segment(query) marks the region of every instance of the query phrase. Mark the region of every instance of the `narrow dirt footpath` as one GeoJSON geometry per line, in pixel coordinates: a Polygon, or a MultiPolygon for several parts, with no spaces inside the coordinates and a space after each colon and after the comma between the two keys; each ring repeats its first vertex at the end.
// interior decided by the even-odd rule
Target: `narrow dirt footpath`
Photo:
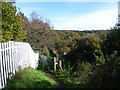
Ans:
{"type": "Polygon", "coordinates": [[[45,75],[51,78],[55,81],[56,81],[56,82],[58,86],[58,88],[66,88],[62,81],[57,78],[54,74],[50,73],[45,73],[45,75]]]}

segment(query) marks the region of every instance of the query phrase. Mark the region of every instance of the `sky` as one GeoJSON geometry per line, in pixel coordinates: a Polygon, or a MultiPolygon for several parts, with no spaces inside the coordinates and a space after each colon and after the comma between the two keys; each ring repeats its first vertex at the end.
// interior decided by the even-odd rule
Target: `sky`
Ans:
{"type": "Polygon", "coordinates": [[[50,19],[50,23],[54,28],[56,30],[92,30],[104,30],[109,29],[114,26],[117,22],[118,10],[118,1],[116,0],[106,0],[102,1],[102,0],[98,2],[98,0],[73,0],[65,0],[67,1],[62,0],[57,2],[54,0],[49,0],[52,2],[48,2],[48,0],[44,0],[44,3],[42,0],[26,1],[28,0],[21,1],[17,0],[17,1],[15,4],[24,14],[26,16],[30,19],[30,14],[34,11],[45,19],[46,17],[49,21],[50,19]]]}

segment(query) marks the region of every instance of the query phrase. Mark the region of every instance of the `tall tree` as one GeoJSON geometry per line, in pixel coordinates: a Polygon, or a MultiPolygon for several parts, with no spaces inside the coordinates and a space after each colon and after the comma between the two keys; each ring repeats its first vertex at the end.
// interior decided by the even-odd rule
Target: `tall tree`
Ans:
{"type": "Polygon", "coordinates": [[[54,43],[53,36],[52,34],[50,25],[46,22],[43,21],[43,17],[42,17],[35,12],[32,12],[31,16],[31,20],[27,21],[28,20],[24,18],[24,22],[23,23],[27,25],[24,25],[24,29],[27,30],[28,34],[25,40],[25,41],[30,43],[33,48],[37,48],[50,47],[48,46],[52,47],[54,43]]]}
{"type": "Polygon", "coordinates": [[[1,41],[3,42],[12,40],[15,41],[23,41],[21,40],[25,39],[26,33],[27,32],[23,31],[22,20],[21,16],[17,14],[17,9],[16,8],[12,3],[8,2],[2,2],[2,37],[1,41]]]}

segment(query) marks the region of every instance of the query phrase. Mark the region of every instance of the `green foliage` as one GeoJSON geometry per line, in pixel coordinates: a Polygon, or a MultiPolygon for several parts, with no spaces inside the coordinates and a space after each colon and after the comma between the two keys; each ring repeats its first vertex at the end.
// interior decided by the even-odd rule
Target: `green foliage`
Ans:
{"type": "Polygon", "coordinates": [[[76,42],[76,46],[75,44],[76,47],[68,53],[65,57],[68,61],[69,59],[69,61],[71,65],[75,65],[74,69],[75,68],[76,70],[77,64],[74,62],[80,62],[85,61],[86,62],[95,63],[96,61],[96,57],[94,55],[95,51],[101,47],[100,43],[102,42],[100,38],[95,34],[90,34],[81,38],[77,41],[76,42]]]}
{"type": "Polygon", "coordinates": [[[96,65],[101,65],[105,64],[105,57],[101,50],[99,49],[100,50],[96,50],[94,54],[94,55],[96,59],[96,65]]]}
{"type": "Polygon", "coordinates": [[[104,53],[107,53],[109,55],[113,53],[115,51],[119,52],[118,53],[119,56],[120,54],[120,30],[111,30],[111,31],[107,36],[106,40],[104,40],[103,47],[102,45],[104,53]]]}
{"type": "Polygon", "coordinates": [[[47,57],[47,61],[46,70],[49,72],[53,70],[53,56],[52,58],[48,52],[47,57]]]}
{"type": "Polygon", "coordinates": [[[53,73],[57,76],[57,77],[63,81],[67,88],[79,88],[83,87],[86,80],[88,79],[89,75],[91,75],[90,68],[91,70],[92,65],[91,64],[86,62],[87,63],[83,62],[81,63],[77,63],[79,64],[77,68],[77,71],[76,72],[72,72],[73,66],[71,67],[69,62],[67,66],[69,67],[64,68],[63,72],[59,71],[53,73]]]}
{"type": "Polygon", "coordinates": [[[93,66],[89,63],[87,62],[81,62],[83,63],[78,63],[77,71],[75,72],[79,73],[77,74],[81,76],[83,74],[84,75],[88,75],[89,72],[91,67],[93,66]]]}
{"type": "Polygon", "coordinates": [[[107,59],[106,57],[107,61],[113,60],[111,59],[115,59],[115,57],[118,57],[118,53],[119,52],[115,51],[113,53],[109,55],[109,58],[107,55],[107,59]]]}
{"type": "MultiPolygon", "coordinates": [[[[53,70],[53,57],[57,55],[60,59],[64,60],[64,68],[63,72],[58,70],[57,71],[59,72],[55,72],[57,77],[58,77],[63,80],[67,87],[71,87],[72,88],[77,87],[81,87],[85,86],[90,87],[119,87],[120,81],[119,83],[120,75],[120,57],[118,57],[120,54],[120,30],[104,31],[81,31],[83,32],[75,31],[53,31],[48,21],[44,21],[42,17],[33,12],[31,15],[31,20],[28,20],[28,19],[22,12],[16,13],[17,11],[16,7],[11,3],[7,2],[3,2],[2,5],[2,23],[0,19],[0,25],[2,24],[2,30],[0,31],[0,35],[2,35],[2,37],[0,37],[2,42],[12,40],[17,41],[21,41],[23,40],[30,43],[33,48],[38,48],[40,49],[40,53],[47,56],[47,63],[45,64],[41,64],[41,60],[38,69],[49,71],[53,70]],[[26,32],[28,33],[26,40],[25,38],[26,32]]],[[[29,87],[33,88],[46,87],[46,86],[51,87],[56,87],[56,84],[52,81],[44,76],[41,71],[36,71],[32,69],[26,69],[24,70],[20,70],[14,77],[13,75],[12,79],[8,81],[10,82],[6,88],[12,87],[13,88],[24,88],[29,87]]]]}
{"type": "Polygon", "coordinates": [[[119,44],[118,46],[119,41],[118,37],[119,33],[119,31],[115,31],[107,34],[109,35],[106,38],[106,34],[101,34],[104,36],[97,36],[94,34],[89,34],[86,38],[85,36],[80,39],[77,39],[76,42],[76,47],[74,47],[73,51],[69,52],[66,56],[65,60],[68,62],[70,62],[70,65],[66,64],[69,66],[67,67],[65,67],[64,72],[66,73],[60,73],[56,75],[60,78],[60,79],[64,81],[64,83],[69,87],[73,87],[71,88],[78,87],[119,87],[120,81],[119,83],[120,75],[120,70],[119,66],[120,58],[118,57],[119,55],[119,44]],[[92,63],[93,64],[88,63],[90,58],[90,60],[93,60],[92,63]],[[76,62],[80,62],[78,64],[74,63],[76,62]],[[74,66],[75,66],[75,69],[71,68],[74,66]],[[114,46],[110,47],[111,45],[115,45],[114,46]],[[115,38],[116,40],[112,42],[115,38]],[[116,36],[114,35],[117,34],[116,36]],[[81,62],[84,61],[86,62],[81,62]],[[91,57],[92,55],[92,59],[91,57]],[[73,71],[74,69],[74,73],[73,71]]]}
{"type": "Polygon", "coordinates": [[[33,68],[27,68],[23,69],[17,72],[8,82],[8,84],[5,88],[5,89],[8,88],[57,88],[57,85],[55,81],[48,77],[44,75],[44,72],[32,69],[33,68]]]}
{"type": "Polygon", "coordinates": [[[78,63],[77,69],[76,72],[73,73],[73,77],[75,80],[76,84],[84,84],[92,73],[91,71],[92,65],[90,63],[86,62],[80,62],[82,63],[78,63]]]}
{"type": "Polygon", "coordinates": [[[64,68],[64,69],[63,73],[66,78],[69,78],[71,76],[72,72],[73,66],[70,65],[70,62],[68,62],[68,63],[64,68]]]}
{"type": "Polygon", "coordinates": [[[105,64],[98,67],[94,70],[92,75],[90,76],[88,80],[87,87],[99,87],[112,88],[119,87],[120,81],[119,82],[120,76],[120,57],[114,56],[115,57],[110,58],[112,57],[108,58],[111,60],[109,61],[105,64]]]}
{"type": "Polygon", "coordinates": [[[41,52],[41,55],[45,55],[47,60],[46,64],[45,62],[44,64],[41,58],[40,58],[38,67],[36,68],[39,70],[45,71],[49,72],[53,70],[53,58],[50,54],[48,50],[44,50],[46,51],[41,52]]]}
{"type": "Polygon", "coordinates": [[[13,6],[13,4],[9,2],[2,2],[2,40],[0,40],[4,42],[5,41],[15,40],[13,41],[22,41],[25,37],[26,33],[27,32],[23,31],[22,23],[22,20],[20,16],[18,15],[17,14],[17,10],[15,6],[13,6]]]}

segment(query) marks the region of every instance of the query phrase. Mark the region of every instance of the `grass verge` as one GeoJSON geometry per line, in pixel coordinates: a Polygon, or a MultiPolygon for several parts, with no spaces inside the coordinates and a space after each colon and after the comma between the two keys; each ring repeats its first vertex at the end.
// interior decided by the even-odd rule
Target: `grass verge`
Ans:
{"type": "Polygon", "coordinates": [[[19,70],[8,82],[8,84],[4,87],[7,88],[57,88],[57,86],[56,82],[52,79],[44,75],[44,72],[40,71],[41,70],[37,70],[30,68],[26,68],[19,70]]]}

